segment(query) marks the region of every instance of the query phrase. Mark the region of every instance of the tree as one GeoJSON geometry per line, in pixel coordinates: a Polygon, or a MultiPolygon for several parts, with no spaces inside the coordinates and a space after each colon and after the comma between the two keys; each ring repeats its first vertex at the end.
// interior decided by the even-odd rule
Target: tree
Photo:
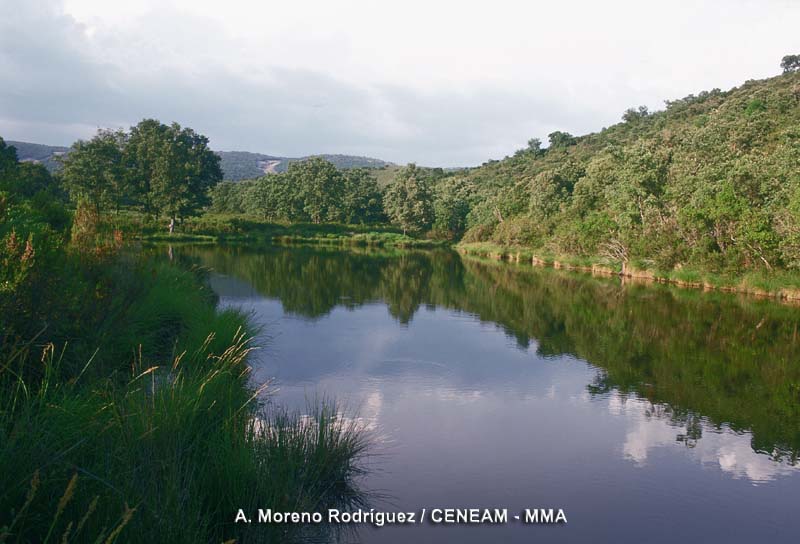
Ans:
{"type": "Polygon", "coordinates": [[[159,158],[166,136],[167,126],[154,119],[145,119],[130,129],[130,133],[125,152],[125,162],[130,172],[132,188],[135,194],[136,200],[145,213],[151,214],[155,212],[152,201],[151,180],[154,176],[159,158]]]}
{"type": "Polygon", "coordinates": [[[669,150],[639,142],[631,146],[619,150],[616,156],[616,174],[612,187],[607,193],[609,211],[615,222],[630,232],[640,232],[642,228],[650,226],[650,221],[661,221],[665,218],[662,210],[664,203],[663,194],[665,190],[671,157],[669,150]]]}
{"type": "Polygon", "coordinates": [[[123,151],[127,136],[123,131],[100,130],[90,141],[79,140],[73,144],[71,151],[59,158],[62,165],[61,176],[71,199],[76,202],[84,200],[94,208],[95,213],[99,214],[102,208],[108,205],[119,207],[128,191],[128,178],[123,160],[123,151]]]}
{"type": "Polygon", "coordinates": [[[431,192],[426,179],[422,177],[421,173],[415,164],[411,164],[399,172],[396,179],[386,192],[383,199],[385,211],[391,220],[402,228],[404,234],[408,231],[420,231],[429,228],[434,218],[431,192]]]}
{"type": "Polygon", "coordinates": [[[29,199],[38,194],[44,192],[56,197],[62,197],[52,176],[43,165],[30,162],[18,162],[15,146],[8,146],[0,137],[0,190],[25,199],[29,199]]]}
{"type": "Polygon", "coordinates": [[[243,191],[241,186],[247,182],[224,181],[211,188],[210,195],[211,200],[210,211],[217,213],[240,213],[244,212],[242,198],[241,198],[243,191]]]}
{"type": "Polygon", "coordinates": [[[538,138],[530,138],[527,143],[528,147],[527,150],[531,152],[537,156],[541,154],[542,150],[542,141],[538,138]]]}
{"type": "Polygon", "coordinates": [[[361,223],[377,223],[383,219],[382,196],[375,177],[367,168],[353,168],[344,172],[344,189],[341,207],[344,221],[350,224],[361,223]]]}
{"type": "Polygon", "coordinates": [[[146,212],[165,214],[170,219],[169,232],[173,232],[176,219],[192,215],[209,203],[208,190],[222,180],[219,156],[208,148],[208,138],[187,127],[183,129],[177,122],[168,126],[149,118],[132,127],[126,153],[126,160],[146,212]]]}
{"type": "Polygon", "coordinates": [[[636,108],[630,108],[625,111],[622,117],[624,122],[632,122],[640,120],[646,118],[649,114],[648,107],[643,105],[636,108]]]}
{"type": "Polygon", "coordinates": [[[515,156],[518,157],[528,155],[535,157],[542,156],[546,150],[542,149],[542,141],[538,138],[532,138],[528,140],[526,148],[520,149],[515,152],[515,156]]]}
{"type": "Polygon", "coordinates": [[[549,144],[550,149],[565,147],[575,145],[577,141],[576,138],[569,133],[560,131],[556,131],[548,134],[549,144]]]}
{"type": "Polygon", "coordinates": [[[788,73],[793,72],[800,70],[800,55],[787,55],[783,57],[780,65],[784,73],[788,73]]]}
{"type": "Polygon", "coordinates": [[[6,144],[2,137],[0,137],[0,180],[4,180],[10,173],[14,171],[18,163],[18,159],[15,147],[6,144]]]}
{"type": "Polygon", "coordinates": [[[434,195],[434,228],[438,231],[447,233],[448,237],[459,238],[466,228],[467,216],[470,210],[470,189],[466,181],[462,178],[452,178],[437,184],[434,195]]]}
{"type": "Polygon", "coordinates": [[[572,188],[572,182],[557,171],[551,170],[545,170],[534,177],[530,183],[530,214],[533,219],[542,222],[551,218],[560,211],[561,207],[568,201],[572,188]]]}
{"type": "Polygon", "coordinates": [[[269,220],[285,219],[290,221],[303,211],[298,202],[293,207],[293,199],[285,174],[269,174],[252,182],[251,186],[245,189],[245,195],[242,199],[245,213],[269,220]]]}
{"type": "Polygon", "coordinates": [[[286,181],[302,203],[303,214],[314,223],[320,223],[324,221],[336,221],[341,220],[343,215],[341,205],[344,192],[344,178],[341,172],[330,162],[320,157],[313,157],[306,160],[291,163],[286,173],[286,181]]]}

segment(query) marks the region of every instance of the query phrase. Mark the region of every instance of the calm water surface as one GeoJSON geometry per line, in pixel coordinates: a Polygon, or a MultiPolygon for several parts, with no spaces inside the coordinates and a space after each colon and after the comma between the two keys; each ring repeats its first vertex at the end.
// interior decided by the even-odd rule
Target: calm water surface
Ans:
{"type": "Polygon", "coordinates": [[[454,253],[350,252],[297,248],[187,247],[177,253],[213,269],[212,284],[224,304],[249,309],[270,336],[254,362],[257,379],[275,378],[278,402],[301,408],[314,396],[331,396],[357,411],[377,438],[363,487],[389,495],[378,507],[395,510],[447,507],[509,508],[510,515],[527,507],[564,508],[569,524],[556,526],[444,526],[422,525],[363,530],[347,539],[356,542],[774,542],[800,539],[800,352],[799,309],[726,295],[638,285],[551,270],[462,259],[454,253]]]}

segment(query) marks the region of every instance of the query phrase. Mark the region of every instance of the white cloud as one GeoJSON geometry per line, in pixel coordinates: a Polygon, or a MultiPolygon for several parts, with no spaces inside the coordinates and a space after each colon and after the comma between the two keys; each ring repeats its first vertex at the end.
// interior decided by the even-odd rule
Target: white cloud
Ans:
{"type": "Polygon", "coordinates": [[[597,2],[590,0],[543,2],[500,0],[490,2],[408,0],[400,4],[370,0],[277,2],[189,0],[145,0],[122,2],[95,0],[35,0],[19,2],[0,0],[4,15],[0,30],[0,133],[9,138],[42,140],[89,135],[73,127],[116,126],[151,116],[182,122],[208,134],[217,149],[242,149],[292,155],[326,152],[370,154],[396,161],[446,165],[475,164],[510,153],[530,139],[559,128],[581,134],[616,122],[624,108],[640,104],[658,108],[663,101],[714,87],[726,88],[750,79],[774,75],[782,54],[800,51],[800,38],[793,27],[800,16],[800,3],[785,1],[727,1],[597,2]],[[42,124],[58,125],[52,138],[43,137],[42,124]]]}

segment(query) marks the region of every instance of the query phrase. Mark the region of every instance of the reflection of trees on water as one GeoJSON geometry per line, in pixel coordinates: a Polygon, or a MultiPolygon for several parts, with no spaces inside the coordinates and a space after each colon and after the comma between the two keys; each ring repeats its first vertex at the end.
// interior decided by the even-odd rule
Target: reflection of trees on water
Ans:
{"type": "Polygon", "coordinates": [[[430,295],[432,271],[431,260],[422,255],[402,255],[389,266],[384,267],[381,271],[379,283],[380,296],[387,303],[390,314],[403,324],[408,324],[421,305],[430,299],[430,295]]]}
{"type": "Polygon", "coordinates": [[[542,356],[574,355],[602,369],[589,388],[590,394],[629,393],[656,405],[669,405],[669,418],[687,425],[679,440],[690,446],[702,439],[702,427],[691,423],[699,414],[718,425],[727,424],[734,430],[752,430],[752,449],[796,463],[800,445],[800,346],[797,335],[800,310],[766,301],[745,300],[718,293],[706,293],[653,286],[621,285],[616,281],[535,268],[466,260],[451,252],[347,252],[311,249],[183,247],[181,258],[190,258],[221,272],[249,282],[262,296],[279,299],[286,311],[313,319],[326,315],[336,307],[354,308],[369,302],[385,302],[392,316],[407,325],[421,306],[443,307],[471,313],[486,321],[498,324],[524,348],[534,342],[542,356]]]}

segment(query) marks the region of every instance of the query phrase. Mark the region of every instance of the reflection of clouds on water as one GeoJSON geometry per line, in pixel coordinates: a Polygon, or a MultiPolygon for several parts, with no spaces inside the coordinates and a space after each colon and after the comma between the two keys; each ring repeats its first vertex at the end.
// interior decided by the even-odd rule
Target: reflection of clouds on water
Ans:
{"type": "Polygon", "coordinates": [[[483,392],[479,390],[468,390],[446,389],[437,389],[430,392],[439,400],[460,403],[470,403],[482,400],[484,396],[483,392]]]}
{"type": "MultiPolygon", "coordinates": [[[[756,454],[743,439],[726,444],[722,444],[714,454],[718,457],[718,462],[721,469],[738,477],[743,476],[754,482],[762,482],[772,480],[780,475],[800,470],[800,467],[772,461],[762,454],[756,454]]],[[[730,438],[744,438],[737,435],[721,435],[730,438]]],[[[703,460],[712,462],[714,459],[703,460]]]]}
{"type": "Polygon", "coordinates": [[[620,395],[616,394],[609,395],[609,404],[608,408],[610,413],[613,415],[621,415],[623,411],[624,405],[620,395]]]}
{"type": "Polygon", "coordinates": [[[782,476],[800,471],[800,466],[773,459],[752,449],[750,433],[738,433],[726,427],[716,428],[704,421],[695,419],[690,423],[677,423],[672,420],[670,410],[663,406],[655,405],[645,400],[612,392],[608,397],[608,410],[612,415],[626,415],[630,423],[622,449],[623,455],[641,467],[647,464],[649,454],[658,447],[680,447],[686,449],[689,455],[704,465],[718,467],[724,472],[736,478],[745,478],[755,484],[770,481],[782,476]],[[686,439],[692,432],[697,433],[698,425],[701,436],[694,439],[686,439]],[[691,424],[696,429],[688,429],[691,424]]]}
{"type": "Polygon", "coordinates": [[[379,422],[383,405],[383,397],[382,392],[376,389],[366,394],[363,402],[355,412],[351,412],[344,410],[337,410],[336,420],[345,428],[351,428],[356,430],[370,433],[370,437],[375,441],[382,442],[387,438],[379,433],[379,422]]]}
{"type": "Polygon", "coordinates": [[[396,327],[388,325],[371,327],[368,334],[360,335],[358,344],[352,346],[355,361],[359,368],[367,368],[372,365],[377,355],[385,353],[401,336],[402,332],[396,327]]]}
{"type": "Polygon", "coordinates": [[[364,402],[359,411],[357,419],[360,420],[363,429],[373,432],[377,430],[383,404],[383,397],[381,392],[376,389],[366,395],[364,402]]]}

